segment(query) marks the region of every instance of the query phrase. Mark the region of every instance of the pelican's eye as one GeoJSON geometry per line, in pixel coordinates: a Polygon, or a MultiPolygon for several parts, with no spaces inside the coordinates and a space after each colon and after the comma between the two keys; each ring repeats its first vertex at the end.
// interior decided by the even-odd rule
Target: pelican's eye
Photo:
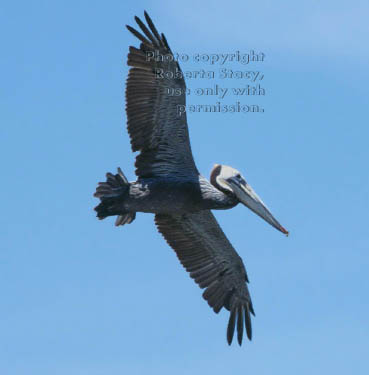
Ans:
{"type": "Polygon", "coordinates": [[[238,182],[242,184],[246,184],[246,182],[244,178],[242,177],[240,173],[236,174],[234,177],[238,182]]]}

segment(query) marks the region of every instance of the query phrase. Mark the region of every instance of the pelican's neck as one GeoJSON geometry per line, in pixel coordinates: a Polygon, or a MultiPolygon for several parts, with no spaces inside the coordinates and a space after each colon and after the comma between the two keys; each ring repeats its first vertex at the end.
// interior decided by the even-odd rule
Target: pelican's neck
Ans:
{"type": "Polygon", "coordinates": [[[202,177],[200,181],[201,190],[203,201],[207,209],[226,209],[231,208],[235,206],[239,203],[238,199],[231,193],[227,191],[222,191],[202,177]]]}

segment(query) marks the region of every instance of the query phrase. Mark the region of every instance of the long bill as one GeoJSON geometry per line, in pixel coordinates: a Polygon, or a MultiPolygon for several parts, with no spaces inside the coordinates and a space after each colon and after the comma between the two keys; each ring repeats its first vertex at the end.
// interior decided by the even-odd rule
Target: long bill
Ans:
{"type": "Polygon", "coordinates": [[[228,180],[231,187],[234,192],[239,200],[247,207],[275,228],[288,236],[289,233],[274,217],[263,202],[250,186],[244,181],[240,182],[239,180],[233,178],[228,180]]]}

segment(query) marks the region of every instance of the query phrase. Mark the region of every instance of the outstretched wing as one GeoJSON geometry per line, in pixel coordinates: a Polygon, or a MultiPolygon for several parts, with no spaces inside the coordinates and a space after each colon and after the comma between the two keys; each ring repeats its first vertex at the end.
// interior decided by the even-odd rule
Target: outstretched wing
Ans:
{"type": "Polygon", "coordinates": [[[227,340],[230,345],[233,338],[236,322],[237,328],[238,341],[241,346],[243,334],[243,319],[245,323],[247,335],[250,340],[252,336],[250,313],[254,314],[251,298],[247,286],[248,278],[243,262],[225,235],[210,210],[206,210],[195,213],[176,216],[172,215],[156,214],[155,221],[159,231],[164,237],[168,243],[175,251],[180,261],[190,275],[201,288],[206,288],[203,294],[204,298],[217,314],[224,307],[230,311],[230,315],[227,332],[227,340]]]}
{"type": "Polygon", "coordinates": [[[135,19],[144,35],[128,25],[127,28],[141,41],[140,48],[130,47],[128,57],[128,65],[132,67],[129,72],[126,89],[126,107],[128,122],[128,129],[131,139],[132,151],[141,151],[136,160],[136,174],[140,177],[166,176],[170,175],[179,176],[197,176],[198,172],[194,162],[191,150],[187,124],[186,115],[183,111],[185,104],[186,87],[179,64],[175,61],[164,34],[159,34],[146,11],[145,16],[149,29],[137,16],[135,19]],[[154,55],[159,56],[155,60],[154,55]]]}

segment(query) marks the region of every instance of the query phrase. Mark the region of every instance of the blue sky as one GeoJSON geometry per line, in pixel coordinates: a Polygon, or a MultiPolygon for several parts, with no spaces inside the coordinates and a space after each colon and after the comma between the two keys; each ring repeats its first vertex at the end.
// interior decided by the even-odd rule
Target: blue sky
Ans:
{"type": "MultiPolygon", "coordinates": [[[[368,290],[369,244],[367,221],[369,204],[368,147],[369,26],[367,20],[369,9],[367,1],[283,1],[224,1],[200,2],[191,0],[180,5],[172,1],[52,1],[15,1],[1,4],[1,123],[2,197],[0,271],[0,372],[7,375],[158,374],[236,373],[273,374],[368,374],[368,290]],[[116,229],[112,219],[98,222],[92,209],[98,203],[92,196],[97,182],[119,165],[130,179],[134,180],[134,160],[125,126],[124,93],[127,68],[125,63],[128,46],[137,43],[124,27],[146,8],[159,29],[165,33],[173,50],[190,54],[261,50],[266,54],[265,64],[258,66],[265,74],[266,97],[256,99],[266,107],[264,114],[190,114],[188,118],[193,151],[199,170],[207,177],[214,162],[236,166],[291,234],[288,239],[242,206],[215,214],[228,237],[244,260],[251,281],[250,288],[256,313],[253,323],[254,341],[228,347],[224,338],[229,313],[214,314],[202,299],[200,292],[156,230],[152,215],[140,214],[132,225],[116,229]]],[[[188,102],[202,104],[203,98],[191,96],[188,102]]],[[[200,81],[190,81],[189,86],[205,86],[200,81]]],[[[200,65],[182,64],[185,71],[200,65]]],[[[227,86],[239,86],[228,80],[227,86]]]]}

